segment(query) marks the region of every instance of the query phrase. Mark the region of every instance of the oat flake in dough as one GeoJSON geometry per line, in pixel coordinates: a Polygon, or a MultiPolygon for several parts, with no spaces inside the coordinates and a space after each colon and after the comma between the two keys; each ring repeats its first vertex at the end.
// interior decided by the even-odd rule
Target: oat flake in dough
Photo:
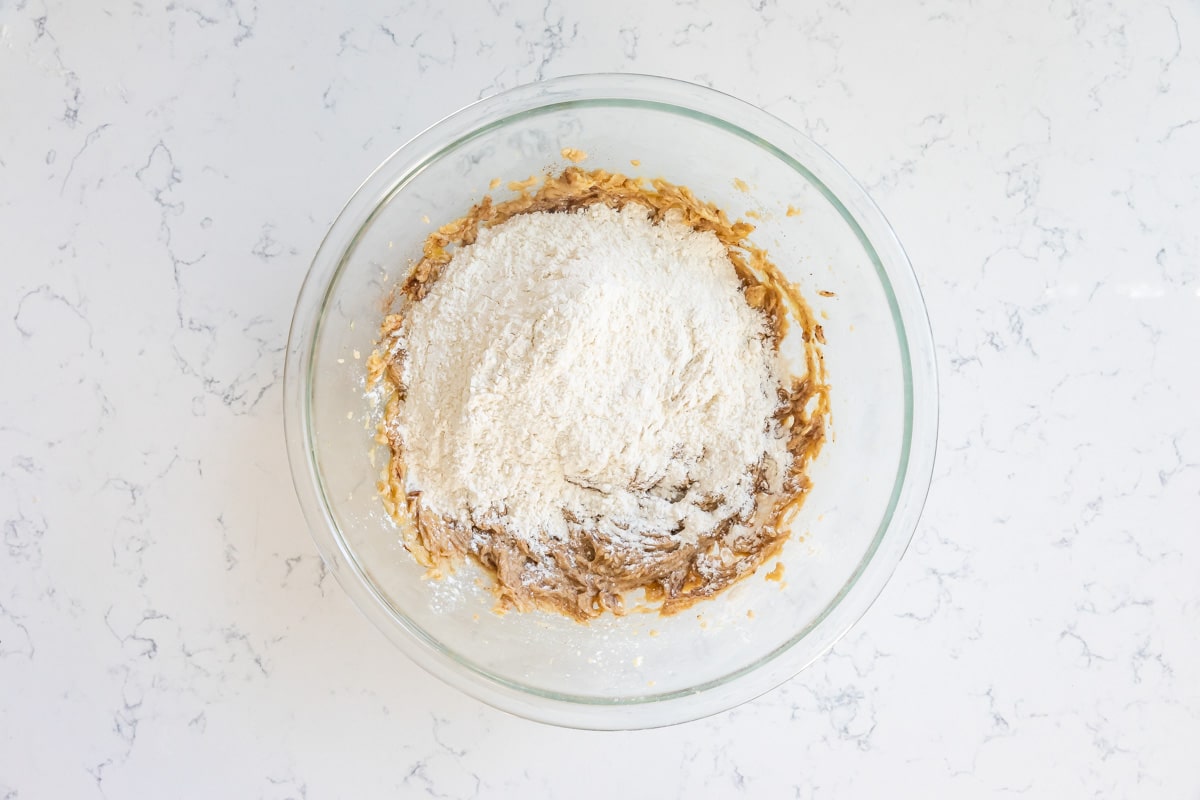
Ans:
{"type": "Polygon", "coordinates": [[[566,517],[595,528],[602,537],[636,544],[642,534],[671,532],[690,544],[732,516],[747,520],[755,513],[755,466],[760,466],[768,494],[778,494],[791,457],[772,417],[779,404],[779,366],[762,315],[747,304],[724,247],[712,232],[700,232],[669,218],[655,225],[644,208],[632,202],[619,212],[599,203],[572,213],[529,213],[480,232],[477,242],[459,250],[423,300],[411,305],[400,336],[406,394],[395,420],[404,443],[408,491],[420,491],[420,506],[461,525],[501,522],[537,554],[568,535],[566,517]]]}

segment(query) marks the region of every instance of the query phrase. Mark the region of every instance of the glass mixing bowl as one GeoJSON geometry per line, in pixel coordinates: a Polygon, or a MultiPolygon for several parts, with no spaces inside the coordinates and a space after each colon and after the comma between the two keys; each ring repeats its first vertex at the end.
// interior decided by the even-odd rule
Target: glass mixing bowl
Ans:
{"type": "Polygon", "coordinates": [[[693,719],[732,707],[776,686],[807,666],[849,629],[878,595],[911,539],[930,481],[936,434],[937,395],[933,343],[918,284],[895,234],[865,192],[828,153],[781,121],[742,101],[699,86],[648,76],[587,74],[523,86],[469,106],[423,132],[389,157],[349,200],[320,247],[299,296],[288,342],[285,382],[286,437],[294,482],[313,536],[335,577],[361,610],[413,660],[447,682],[492,705],[532,719],[575,727],[606,729],[650,727],[693,719]],[[505,183],[565,167],[564,147],[586,151],[586,167],[666,179],[727,210],[733,218],[757,215],[751,240],[764,247],[822,318],[832,405],[832,435],[810,471],[813,486],[781,555],[783,580],[765,580],[770,563],[732,589],[673,617],[642,613],[599,618],[585,625],[548,613],[493,613],[494,600],[471,565],[442,580],[431,580],[402,546],[374,488],[387,452],[371,453],[378,412],[364,396],[364,373],[391,284],[406,273],[431,228],[457,218],[500,177],[505,183]]]}

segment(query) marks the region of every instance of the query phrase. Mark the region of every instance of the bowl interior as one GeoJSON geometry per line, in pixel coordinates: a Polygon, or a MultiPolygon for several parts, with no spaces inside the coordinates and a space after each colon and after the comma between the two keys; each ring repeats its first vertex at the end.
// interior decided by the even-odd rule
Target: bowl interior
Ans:
{"type": "MultiPolygon", "coordinates": [[[[359,229],[327,290],[305,376],[311,404],[308,435],[322,498],[348,553],[400,628],[489,681],[528,693],[583,703],[635,703],[693,692],[754,669],[805,636],[829,614],[860,574],[883,534],[895,506],[911,430],[911,393],[906,346],[894,296],[876,255],[840,203],[793,158],[730,121],[662,103],[602,99],[556,103],[511,114],[429,151],[415,167],[395,176],[388,191],[359,229]],[[812,471],[813,487],[782,553],[783,580],[766,580],[771,564],[722,595],[672,617],[638,613],[581,624],[549,614],[493,614],[494,598],[471,565],[442,580],[430,581],[403,548],[376,495],[375,483],[387,453],[372,442],[379,413],[363,398],[365,361],[374,344],[387,289],[406,273],[431,228],[459,217],[486,192],[493,179],[520,180],[567,166],[560,150],[570,147],[589,154],[584,166],[682,183],[736,217],[754,216],[753,241],[764,247],[821,318],[827,342],[824,352],[832,399],[832,434],[812,471]]],[[[491,192],[498,200],[510,194],[503,186],[491,192]]]]}

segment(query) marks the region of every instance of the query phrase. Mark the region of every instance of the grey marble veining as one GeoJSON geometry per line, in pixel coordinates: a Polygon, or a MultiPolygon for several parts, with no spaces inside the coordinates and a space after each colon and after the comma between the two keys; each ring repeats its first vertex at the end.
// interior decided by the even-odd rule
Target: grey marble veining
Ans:
{"type": "Polygon", "coordinates": [[[1200,793],[1200,370],[1200,9],[1194,3],[1076,2],[642,2],[294,3],[216,0],[129,4],[0,0],[0,361],[0,797],[341,797],[387,797],[620,796],[639,774],[647,796],[833,797],[890,795],[1197,798],[1200,793]],[[942,380],[941,440],[933,489],[915,541],[879,602],[830,655],[781,688],[728,714],[670,729],[617,735],[562,731],[508,717],[450,690],[409,663],[356,613],[316,556],[291,492],[279,420],[282,353],[294,298],[316,244],[358,181],[406,138],[468,101],[526,81],[581,71],[639,71],[681,77],[737,94],[779,115],[831,150],[867,185],[901,236],[927,293],[942,380]]]}

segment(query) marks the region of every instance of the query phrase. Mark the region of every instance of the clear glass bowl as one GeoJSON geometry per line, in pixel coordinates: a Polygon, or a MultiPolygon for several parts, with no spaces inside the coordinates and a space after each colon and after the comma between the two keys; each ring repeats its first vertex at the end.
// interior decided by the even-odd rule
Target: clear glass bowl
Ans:
{"type": "Polygon", "coordinates": [[[910,264],[889,225],[863,190],[828,153],[787,125],[754,106],[697,85],[646,76],[586,74],[524,86],[473,104],[430,128],[390,156],[351,198],[321,245],[298,298],[288,345],[285,382],[286,434],[294,482],[315,541],[338,581],[362,611],[412,659],[445,681],[494,706],[533,719],[575,727],[606,729],[651,727],[693,719],[735,706],[785,681],[816,659],[859,619],[884,586],[910,540],[927,492],[935,447],[937,399],[934,351],[924,306],[910,264]],[[586,167],[668,179],[740,217],[756,211],[754,241],[765,248],[824,318],[825,361],[831,386],[833,436],[812,469],[813,487],[782,553],[783,581],[764,580],[767,567],[716,598],[670,618],[651,614],[611,615],[584,625],[546,613],[494,615],[494,597],[478,584],[476,567],[465,567],[446,580],[430,581],[401,545],[373,487],[386,454],[370,454],[377,411],[363,398],[365,362],[374,345],[386,290],[408,270],[430,228],[459,217],[500,177],[505,183],[564,167],[563,147],[586,151],[586,167]]]}

